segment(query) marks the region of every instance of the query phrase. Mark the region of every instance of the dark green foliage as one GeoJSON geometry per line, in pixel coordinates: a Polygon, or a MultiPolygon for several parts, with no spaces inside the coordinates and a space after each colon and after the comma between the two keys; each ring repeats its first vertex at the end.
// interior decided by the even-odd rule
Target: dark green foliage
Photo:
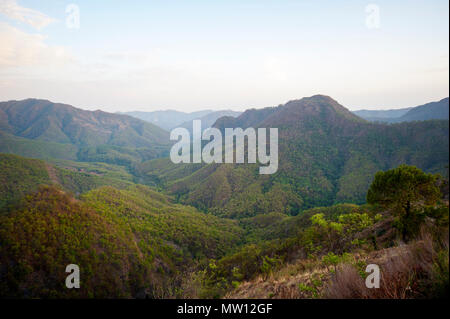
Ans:
{"type": "Polygon", "coordinates": [[[434,206],[442,195],[437,185],[437,176],[431,174],[427,174],[414,166],[400,165],[399,167],[385,172],[378,172],[375,177],[367,193],[367,203],[380,205],[383,209],[390,209],[398,216],[397,226],[402,233],[403,240],[406,240],[417,234],[421,223],[424,219],[423,206],[428,205],[434,206]]]}
{"type": "Polygon", "coordinates": [[[258,242],[268,240],[280,239],[294,237],[298,235],[299,230],[308,228],[312,225],[311,221],[311,217],[318,214],[322,214],[326,218],[336,221],[340,215],[366,211],[368,209],[352,204],[339,204],[328,207],[319,207],[306,210],[295,216],[289,216],[285,214],[278,213],[260,214],[250,218],[245,218],[240,220],[240,224],[247,232],[245,237],[248,242],[258,242]]]}

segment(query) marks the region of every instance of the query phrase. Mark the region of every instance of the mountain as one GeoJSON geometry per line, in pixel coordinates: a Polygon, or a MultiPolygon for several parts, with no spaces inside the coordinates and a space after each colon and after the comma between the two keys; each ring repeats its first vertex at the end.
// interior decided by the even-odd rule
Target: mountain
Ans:
{"type": "Polygon", "coordinates": [[[300,100],[294,100],[277,107],[270,107],[262,109],[251,109],[246,111],[241,115],[234,119],[229,117],[219,120],[214,126],[220,129],[227,127],[277,127],[277,125],[284,126],[296,126],[298,121],[309,120],[313,118],[332,120],[340,120],[344,119],[356,122],[365,122],[353,114],[330,97],[322,95],[316,95],[309,98],[304,98],[300,100]]]}
{"type": "Polygon", "coordinates": [[[142,120],[156,125],[161,128],[169,131],[174,128],[179,126],[184,123],[204,116],[213,112],[212,110],[205,110],[194,112],[189,113],[172,110],[162,110],[164,111],[143,112],[139,111],[125,112],[119,114],[125,114],[142,120]]]}
{"type": "Polygon", "coordinates": [[[113,114],[100,111],[85,111],[66,104],[54,103],[47,100],[27,99],[28,100],[0,102],[0,152],[12,152],[28,156],[34,153],[45,156],[37,150],[41,147],[47,150],[56,157],[89,161],[98,161],[128,163],[141,159],[149,159],[166,154],[169,147],[169,133],[150,123],[125,115],[113,114]],[[56,154],[59,148],[71,149],[65,154],[56,154]],[[34,144],[30,140],[38,142],[34,144]]]}
{"type": "Polygon", "coordinates": [[[140,164],[139,171],[143,179],[164,185],[184,203],[209,211],[224,217],[245,218],[264,213],[279,212],[293,216],[308,208],[345,202],[364,203],[366,192],[376,172],[398,166],[403,163],[414,165],[427,171],[447,175],[449,135],[449,121],[437,120],[395,124],[391,125],[368,122],[360,118],[329,97],[319,95],[288,102],[284,105],[257,110],[248,110],[236,118],[224,117],[217,120],[215,127],[222,129],[226,127],[277,127],[279,132],[279,169],[274,175],[258,175],[258,164],[213,164],[207,165],[195,164],[173,164],[168,160],[161,159],[140,164]]]}
{"type": "Polygon", "coordinates": [[[354,111],[353,113],[367,120],[380,122],[395,123],[427,120],[436,119],[449,119],[449,99],[448,97],[436,102],[432,102],[415,107],[392,110],[384,110],[386,111],[378,110],[374,111],[370,110],[364,110],[354,111]]]}

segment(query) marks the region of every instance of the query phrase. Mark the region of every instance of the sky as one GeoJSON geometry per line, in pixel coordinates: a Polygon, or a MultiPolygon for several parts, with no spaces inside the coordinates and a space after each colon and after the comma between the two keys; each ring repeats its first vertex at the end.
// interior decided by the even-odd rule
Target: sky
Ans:
{"type": "Polygon", "coordinates": [[[329,95],[349,109],[385,109],[415,106],[447,97],[449,92],[449,5],[447,0],[345,1],[329,0],[185,0],[143,1],[93,0],[0,0],[0,101],[41,98],[90,110],[118,111],[174,109],[187,112],[205,109],[225,109],[242,110],[283,104],[287,101],[317,94],[329,95]]]}

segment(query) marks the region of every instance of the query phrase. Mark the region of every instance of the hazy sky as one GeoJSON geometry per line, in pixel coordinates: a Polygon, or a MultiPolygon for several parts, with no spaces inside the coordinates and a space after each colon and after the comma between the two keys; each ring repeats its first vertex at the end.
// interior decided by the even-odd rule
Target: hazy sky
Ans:
{"type": "Polygon", "coordinates": [[[0,101],[32,97],[67,103],[84,109],[112,111],[171,109],[190,111],[208,108],[243,110],[250,107],[272,106],[313,94],[327,94],[350,109],[381,109],[413,106],[440,99],[449,95],[449,9],[447,0],[399,1],[235,0],[181,1],[41,0],[0,0],[0,101]]]}

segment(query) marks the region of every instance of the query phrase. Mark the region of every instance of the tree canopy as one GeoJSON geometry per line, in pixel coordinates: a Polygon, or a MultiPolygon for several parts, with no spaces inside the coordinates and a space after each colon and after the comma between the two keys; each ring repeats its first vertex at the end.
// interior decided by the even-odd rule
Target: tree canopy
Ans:
{"type": "Polygon", "coordinates": [[[440,191],[437,185],[437,176],[432,174],[427,174],[415,166],[401,165],[399,167],[383,172],[377,172],[367,194],[367,202],[370,204],[375,204],[390,210],[397,215],[402,234],[405,241],[412,231],[410,226],[417,223],[418,214],[424,206],[436,204],[440,197],[440,191]]]}

